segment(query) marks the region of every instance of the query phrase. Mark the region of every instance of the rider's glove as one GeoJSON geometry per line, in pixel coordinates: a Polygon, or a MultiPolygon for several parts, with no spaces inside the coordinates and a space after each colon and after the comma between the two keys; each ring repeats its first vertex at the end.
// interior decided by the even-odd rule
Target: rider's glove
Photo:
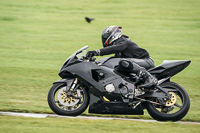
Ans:
{"type": "Polygon", "coordinates": [[[96,51],[88,51],[86,55],[88,57],[99,56],[100,55],[100,51],[98,50],[94,50],[96,51]]]}

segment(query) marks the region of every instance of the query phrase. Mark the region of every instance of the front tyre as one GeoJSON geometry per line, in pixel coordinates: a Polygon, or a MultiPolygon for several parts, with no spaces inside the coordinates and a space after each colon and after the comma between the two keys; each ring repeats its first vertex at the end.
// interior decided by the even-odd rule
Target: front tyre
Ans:
{"type": "Polygon", "coordinates": [[[57,83],[52,86],[48,94],[48,103],[53,112],[59,115],[72,116],[76,116],[82,114],[86,109],[89,103],[89,95],[86,89],[86,87],[80,84],[77,84],[75,89],[73,91],[68,85],[67,87],[65,83],[57,83]]]}
{"type": "MultiPolygon", "coordinates": [[[[166,82],[160,85],[160,86],[169,90],[168,92],[171,96],[171,99],[167,101],[165,106],[156,105],[151,103],[147,103],[147,110],[150,115],[155,119],[159,121],[177,121],[182,119],[187,113],[190,107],[190,100],[188,95],[184,88],[177,84],[172,82],[166,82]]],[[[154,102],[157,102],[158,100],[153,98],[154,102]]]]}

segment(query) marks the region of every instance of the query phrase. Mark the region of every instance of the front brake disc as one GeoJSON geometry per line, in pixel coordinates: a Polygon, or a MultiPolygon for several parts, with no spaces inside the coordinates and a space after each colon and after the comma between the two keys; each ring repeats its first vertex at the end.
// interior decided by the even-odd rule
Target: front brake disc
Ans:
{"type": "Polygon", "coordinates": [[[76,105],[79,101],[79,99],[75,99],[74,97],[70,96],[67,95],[66,87],[64,87],[60,89],[57,96],[58,96],[58,100],[60,103],[61,104],[65,106],[72,106],[76,105]]]}

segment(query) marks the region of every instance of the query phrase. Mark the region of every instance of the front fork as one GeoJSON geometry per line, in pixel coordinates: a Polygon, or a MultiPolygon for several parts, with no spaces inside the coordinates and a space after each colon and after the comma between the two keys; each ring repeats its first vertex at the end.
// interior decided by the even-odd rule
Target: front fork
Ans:
{"type": "Polygon", "coordinates": [[[77,97],[76,98],[80,98],[81,97],[81,92],[80,92],[80,89],[77,89],[80,86],[78,85],[78,78],[75,78],[74,81],[73,81],[70,89],[70,91],[77,91],[77,97]],[[77,89],[77,90],[76,89],[77,89]]]}
{"type": "Polygon", "coordinates": [[[78,82],[78,78],[75,78],[70,89],[73,90],[74,90],[78,82]]]}

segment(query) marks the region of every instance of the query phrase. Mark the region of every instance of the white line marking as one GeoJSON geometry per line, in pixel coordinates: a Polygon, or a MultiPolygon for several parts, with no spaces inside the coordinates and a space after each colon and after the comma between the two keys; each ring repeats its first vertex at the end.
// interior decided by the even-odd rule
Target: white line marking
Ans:
{"type": "MultiPolygon", "coordinates": [[[[102,120],[118,120],[133,121],[148,122],[167,123],[165,122],[161,122],[154,120],[149,120],[139,119],[135,119],[119,118],[105,117],[101,117],[85,116],[75,116],[77,117],[69,116],[64,116],[52,114],[45,114],[29,113],[25,113],[9,112],[1,112],[0,110],[0,115],[16,116],[21,116],[28,117],[39,118],[54,117],[70,118],[78,118],[82,119],[97,120],[101,119],[102,120]]],[[[186,122],[182,121],[179,121],[174,123],[187,124],[191,124],[200,125],[200,123],[198,122],[190,122],[184,121],[186,122]]]]}

